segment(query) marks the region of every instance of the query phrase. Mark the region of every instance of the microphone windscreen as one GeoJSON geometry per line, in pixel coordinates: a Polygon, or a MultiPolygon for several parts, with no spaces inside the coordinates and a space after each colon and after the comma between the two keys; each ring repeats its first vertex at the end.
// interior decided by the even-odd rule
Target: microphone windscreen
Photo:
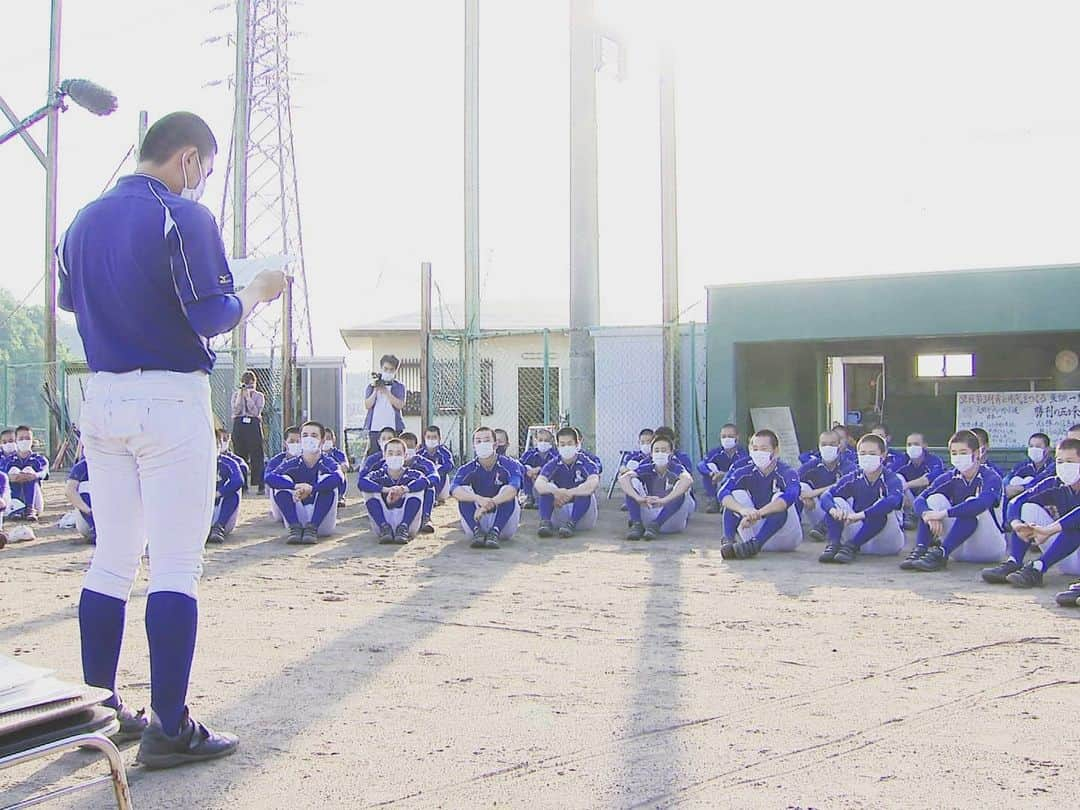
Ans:
{"type": "Polygon", "coordinates": [[[102,116],[109,115],[117,109],[118,102],[116,96],[106,89],[90,81],[83,79],[69,79],[63,81],[60,86],[61,91],[77,104],[96,115],[102,116]]]}

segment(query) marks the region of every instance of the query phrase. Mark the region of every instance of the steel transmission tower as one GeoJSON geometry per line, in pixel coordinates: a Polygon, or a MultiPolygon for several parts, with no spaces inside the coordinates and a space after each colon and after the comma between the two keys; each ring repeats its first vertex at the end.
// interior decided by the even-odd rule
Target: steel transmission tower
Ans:
{"type": "Polygon", "coordinates": [[[235,94],[233,129],[230,140],[220,221],[224,240],[233,258],[254,258],[285,254],[294,258],[288,267],[292,277],[280,304],[264,308],[232,335],[236,375],[242,372],[248,345],[282,350],[282,377],[285,424],[290,423],[294,404],[293,373],[296,354],[312,354],[313,343],[304,255],[293,136],[290,92],[288,0],[237,0],[217,8],[236,8],[236,35],[223,38],[235,46],[235,72],[230,83],[235,94]]]}

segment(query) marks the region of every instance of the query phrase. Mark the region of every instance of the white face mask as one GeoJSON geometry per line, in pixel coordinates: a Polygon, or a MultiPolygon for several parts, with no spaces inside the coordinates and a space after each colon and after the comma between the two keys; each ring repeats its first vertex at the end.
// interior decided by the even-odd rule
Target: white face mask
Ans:
{"type": "Polygon", "coordinates": [[[491,457],[495,451],[493,442],[479,442],[474,445],[476,456],[480,459],[486,459],[491,457]]]}
{"type": "Polygon", "coordinates": [[[549,452],[552,448],[552,443],[545,441],[538,441],[535,445],[536,450],[541,454],[545,454],[549,452]]]}
{"type": "Polygon", "coordinates": [[[198,202],[201,198],[205,190],[206,178],[201,165],[201,159],[196,151],[195,154],[199,169],[199,180],[194,188],[188,188],[187,184],[188,180],[186,168],[186,162],[182,157],[181,164],[184,182],[184,188],[180,191],[180,196],[193,202],[198,202]]]}
{"type": "Polygon", "coordinates": [[[433,439],[429,438],[425,440],[425,445],[428,449],[433,450],[437,449],[440,445],[439,439],[433,439]]]}
{"type": "Polygon", "coordinates": [[[646,456],[649,456],[651,452],[651,444],[643,443],[639,447],[641,453],[646,456]]]}
{"type": "Polygon", "coordinates": [[[734,437],[721,437],[721,444],[722,448],[726,450],[730,450],[735,448],[738,440],[734,437]]]}
{"type": "Polygon", "coordinates": [[[17,446],[15,442],[9,442],[3,444],[2,449],[4,453],[9,454],[14,454],[17,450],[17,446]]]}
{"type": "Polygon", "coordinates": [[[1046,453],[1046,449],[1041,447],[1029,447],[1027,451],[1027,455],[1032,462],[1037,464],[1043,461],[1046,453]]]}
{"type": "Polygon", "coordinates": [[[301,438],[301,444],[302,452],[306,454],[312,454],[321,451],[321,442],[318,437],[310,436],[305,436],[301,438]]]}
{"type": "Polygon", "coordinates": [[[882,459],[880,456],[872,454],[858,454],[858,463],[861,470],[866,473],[871,473],[875,472],[881,467],[882,459]]]}
{"type": "Polygon", "coordinates": [[[1058,478],[1067,486],[1071,486],[1080,481],[1080,463],[1074,462],[1061,462],[1056,465],[1056,473],[1058,478]]]}
{"type": "Polygon", "coordinates": [[[286,451],[288,456],[292,457],[296,457],[301,455],[303,451],[302,444],[299,442],[291,442],[286,444],[286,451]]]}
{"type": "Polygon", "coordinates": [[[670,457],[669,453],[656,451],[651,454],[652,461],[655,467],[662,468],[666,467],[668,465],[670,457]]]}
{"type": "Polygon", "coordinates": [[[758,468],[763,470],[769,466],[773,462],[771,451],[759,451],[751,450],[750,454],[752,461],[758,468]]]}
{"type": "Polygon", "coordinates": [[[329,440],[325,440],[322,445],[323,452],[328,452],[332,450],[334,446],[333,442],[329,440]]]}
{"type": "Polygon", "coordinates": [[[907,454],[910,459],[917,460],[923,456],[924,452],[924,448],[920,445],[907,445],[907,454]]]}
{"type": "Polygon", "coordinates": [[[975,459],[971,453],[963,453],[961,454],[951,454],[951,462],[953,467],[961,473],[968,471],[975,463],[975,459]]]}
{"type": "Polygon", "coordinates": [[[405,460],[405,456],[389,456],[385,459],[387,467],[390,471],[396,472],[401,470],[404,468],[405,460]]]}
{"type": "Polygon", "coordinates": [[[406,452],[406,457],[405,455],[406,460],[411,460],[417,456],[417,450],[413,449],[407,449],[406,452]]]}
{"type": "Polygon", "coordinates": [[[832,463],[838,456],[839,452],[839,448],[835,446],[823,445],[818,447],[822,460],[827,463],[832,463]]]}
{"type": "Polygon", "coordinates": [[[20,440],[16,442],[17,452],[22,453],[29,453],[32,448],[32,440],[20,440]]]}
{"type": "Polygon", "coordinates": [[[220,452],[223,454],[227,453],[229,448],[229,442],[222,442],[220,445],[220,452]]]}
{"type": "Polygon", "coordinates": [[[381,375],[381,379],[385,382],[392,382],[395,378],[395,372],[382,371],[381,375]]]}
{"type": "Polygon", "coordinates": [[[571,460],[577,456],[579,449],[577,446],[561,446],[557,449],[562,460],[567,461],[571,460]]]}

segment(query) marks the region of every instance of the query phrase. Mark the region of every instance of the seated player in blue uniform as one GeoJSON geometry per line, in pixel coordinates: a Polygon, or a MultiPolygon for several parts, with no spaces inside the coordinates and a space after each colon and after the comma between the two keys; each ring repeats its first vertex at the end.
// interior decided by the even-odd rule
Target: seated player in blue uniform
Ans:
{"type": "MultiPolygon", "coordinates": [[[[847,428],[837,422],[830,430],[839,437],[839,456],[843,463],[853,468],[857,467],[857,455],[847,428]]],[[[799,454],[800,465],[805,464],[811,460],[820,458],[819,448],[814,448],[799,454]]]]}
{"type": "Polygon", "coordinates": [[[800,500],[796,503],[801,506],[801,517],[804,524],[808,529],[808,536],[815,541],[824,542],[827,534],[826,517],[820,502],[821,496],[844,475],[853,471],[852,467],[840,459],[840,436],[834,431],[830,430],[822,433],[819,437],[818,456],[802,464],[797,473],[800,483],[800,500]]]}
{"type": "Polygon", "coordinates": [[[410,432],[403,432],[399,438],[406,446],[406,462],[405,469],[419,472],[428,483],[423,492],[423,501],[419,526],[417,532],[423,534],[434,534],[435,529],[431,522],[432,514],[441,482],[440,475],[435,465],[419,452],[419,444],[417,436],[410,432]]]}
{"type": "Polygon", "coordinates": [[[494,431],[496,451],[496,454],[501,457],[505,457],[510,455],[509,450],[509,437],[507,431],[497,427],[494,431]]]}
{"type": "Polygon", "coordinates": [[[923,433],[913,433],[908,435],[906,442],[906,459],[895,471],[901,478],[904,491],[904,529],[914,530],[917,526],[914,511],[914,501],[944,470],[944,464],[939,457],[929,452],[923,433]]]}
{"type": "Polygon", "coordinates": [[[418,469],[407,469],[406,444],[399,438],[392,438],[382,445],[383,464],[358,478],[358,486],[364,496],[373,531],[377,533],[379,544],[406,545],[417,533],[420,526],[425,490],[431,486],[430,478],[418,469]]]}
{"type": "Polygon", "coordinates": [[[887,426],[883,423],[877,423],[872,428],[870,433],[877,435],[885,442],[887,449],[887,453],[885,461],[885,468],[894,473],[908,460],[905,453],[892,448],[891,441],[891,436],[887,426]]]}
{"type": "Polygon", "coordinates": [[[537,430],[534,439],[534,444],[521,456],[520,461],[525,471],[525,478],[523,484],[523,491],[526,498],[523,508],[528,509],[536,509],[537,505],[534,491],[534,484],[536,479],[545,465],[558,458],[558,454],[554,449],[555,438],[548,429],[542,428],[537,430]]]}
{"type": "Polygon", "coordinates": [[[9,518],[17,520],[37,521],[40,513],[44,508],[44,498],[42,488],[42,482],[49,477],[49,462],[44,456],[32,452],[34,433],[28,426],[18,426],[16,430],[16,453],[9,461],[7,471],[12,501],[9,507],[9,518]]]}
{"type": "Polygon", "coordinates": [[[219,452],[217,459],[217,470],[214,507],[211,527],[207,539],[208,543],[220,544],[235,528],[237,522],[244,483],[243,473],[240,467],[227,452],[219,452]]]}
{"type": "Polygon", "coordinates": [[[902,482],[898,475],[887,467],[888,447],[885,439],[874,432],[861,438],[857,444],[858,470],[849,472],[821,496],[821,505],[826,515],[828,544],[818,560],[823,563],[852,563],[859,552],[874,555],[897,555],[906,542],[900,520],[903,496],[902,482]]]}
{"type": "Polygon", "coordinates": [[[795,504],[802,492],[797,472],[779,460],[779,439],[772,430],[761,430],[753,435],[750,445],[751,464],[738,466],[728,475],[718,494],[725,509],[723,520],[723,536],[721,554],[724,559],[743,559],[755,556],[762,551],[792,551],[802,542],[803,534],[801,523],[795,504]]]}
{"type": "Polygon", "coordinates": [[[471,546],[476,548],[499,549],[501,540],[512,538],[519,525],[521,508],[516,496],[523,485],[523,473],[521,465],[513,459],[496,455],[494,430],[482,426],[475,430],[473,436],[474,459],[458,469],[451,486],[451,493],[458,503],[463,530],[473,538],[471,546]]]}
{"type": "Polygon", "coordinates": [[[275,522],[284,520],[274,498],[274,490],[267,482],[268,477],[286,460],[299,457],[302,453],[299,426],[289,426],[284,432],[283,438],[285,450],[277,454],[264,464],[264,484],[269,500],[271,517],[275,522]]]}
{"type": "Polygon", "coordinates": [[[538,536],[544,538],[551,537],[556,530],[561,538],[570,538],[578,531],[587,531],[595,526],[598,514],[598,504],[596,492],[600,484],[600,473],[595,463],[580,451],[579,434],[573,427],[560,429],[556,435],[558,457],[548,461],[537,476],[535,485],[539,509],[539,519],[538,536]]]}
{"type": "Polygon", "coordinates": [[[1066,439],[1057,445],[1055,475],[1043,478],[1011,499],[1006,520],[1010,529],[1008,558],[999,565],[982,570],[984,581],[994,584],[1009,583],[1017,587],[1028,588],[1042,585],[1045,572],[1056,563],[1063,573],[1080,574],[1080,445],[1080,440],[1066,439]],[[1041,558],[1025,565],[1025,556],[1036,545],[1043,547],[1041,558]]]}
{"type": "Polygon", "coordinates": [[[1055,464],[1050,437],[1043,433],[1034,433],[1028,439],[1027,460],[1017,463],[1003,479],[1004,500],[1003,505],[1003,525],[1008,534],[1008,514],[1010,501],[1045,478],[1055,476],[1055,464]]]}
{"type": "Polygon", "coordinates": [[[0,471],[7,472],[9,466],[17,451],[17,447],[15,437],[15,431],[12,429],[4,429],[0,434],[0,471]]]}
{"type": "Polygon", "coordinates": [[[80,535],[91,544],[96,544],[96,528],[93,515],[88,470],[86,461],[84,457],[80,457],[70,470],[65,491],[66,498],[75,511],[76,528],[80,535]]]}
{"type": "Polygon", "coordinates": [[[584,436],[580,430],[576,428],[570,428],[576,432],[578,440],[579,452],[582,456],[590,461],[596,466],[598,474],[603,475],[603,463],[599,456],[589,450],[585,447],[584,436]]]}
{"type": "Polygon", "coordinates": [[[454,461],[452,453],[442,442],[441,429],[436,425],[431,425],[426,428],[424,435],[424,447],[419,451],[423,457],[435,465],[440,477],[440,485],[436,493],[436,504],[441,505],[449,495],[450,476],[454,467],[454,461]]]}
{"type": "Polygon", "coordinates": [[[675,458],[673,441],[666,436],[656,435],[653,440],[650,458],[619,477],[619,484],[625,495],[625,504],[629,513],[630,527],[626,538],[631,541],[654,540],[661,534],[679,533],[686,529],[693,504],[688,495],[693,483],[692,474],[675,458]]]}
{"type": "Polygon", "coordinates": [[[0,469],[0,549],[4,548],[8,542],[8,538],[6,534],[3,530],[3,519],[10,502],[10,485],[9,485],[6,472],[0,469]]]}
{"type": "Polygon", "coordinates": [[[288,459],[279,465],[275,471],[266,476],[266,484],[275,491],[274,499],[289,531],[288,544],[314,544],[318,537],[330,536],[336,528],[337,510],[337,496],[343,476],[336,461],[322,453],[325,429],[321,423],[310,421],[301,426],[301,456],[288,459]]]}
{"type": "Polygon", "coordinates": [[[919,521],[914,549],[900,567],[905,570],[928,572],[942,570],[950,559],[985,563],[1002,559],[1005,552],[1005,541],[992,513],[1001,498],[1001,480],[995,471],[980,464],[979,438],[971,431],[960,430],[949,439],[950,458],[953,469],[942,474],[915,501],[914,509],[919,521]]]}
{"type": "Polygon", "coordinates": [[[382,429],[379,433],[378,438],[379,450],[366,457],[360,469],[359,476],[363,476],[382,465],[384,461],[383,449],[390,440],[398,437],[398,433],[395,428],[388,427],[382,429]]]}
{"type": "Polygon", "coordinates": [[[339,492],[338,505],[339,509],[346,507],[346,493],[348,485],[345,479],[350,469],[350,465],[347,457],[344,451],[336,447],[336,435],[332,428],[327,427],[326,430],[326,438],[324,439],[322,448],[324,453],[334,459],[338,464],[343,476],[343,482],[339,492]]]}
{"type": "Polygon", "coordinates": [[[640,464],[651,460],[652,448],[652,443],[655,436],[653,429],[649,428],[645,428],[639,432],[637,449],[629,454],[624,460],[619,470],[619,476],[628,471],[635,470],[640,464]]]}
{"type": "Polygon", "coordinates": [[[699,463],[697,468],[707,497],[706,512],[712,514],[720,513],[721,508],[716,495],[725,475],[737,461],[749,457],[747,449],[739,445],[739,433],[736,425],[729,423],[721,427],[719,446],[711,449],[699,463]]]}
{"type": "Polygon", "coordinates": [[[979,462],[982,467],[991,469],[1004,481],[1006,477],[1006,471],[995,462],[991,457],[991,446],[990,437],[987,431],[980,427],[969,428],[970,430],[977,438],[980,444],[979,455],[979,462]]]}
{"type": "Polygon", "coordinates": [[[217,429],[215,433],[218,442],[220,454],[228,457],[238,465],[242,474],[244,484],[242,492],[247,492],[250,485],[250,469],[248,463],[241,457],[232,452],[231,447],[231,435],[227,430],[221,429],[217,429]]]}

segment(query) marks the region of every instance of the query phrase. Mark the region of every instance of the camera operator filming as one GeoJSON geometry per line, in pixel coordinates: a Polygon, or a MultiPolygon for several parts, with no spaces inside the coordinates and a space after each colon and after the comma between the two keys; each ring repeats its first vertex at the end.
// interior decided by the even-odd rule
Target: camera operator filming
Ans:
{"type": "Polygon", "coordinates": [[[402,414],[407,394],[405,385],[395,379],[401,362],[396,356],[388,354],[380,359],[381,372],[372,373],[372,383],[367,386],[365,393],[365,406],[367,413],[364,427],[369,433],[369,445],[366,455],[370,456],[379,451],[379,432],[386,428],[390,428],[400,433],[405,429],[402,414]]]}

